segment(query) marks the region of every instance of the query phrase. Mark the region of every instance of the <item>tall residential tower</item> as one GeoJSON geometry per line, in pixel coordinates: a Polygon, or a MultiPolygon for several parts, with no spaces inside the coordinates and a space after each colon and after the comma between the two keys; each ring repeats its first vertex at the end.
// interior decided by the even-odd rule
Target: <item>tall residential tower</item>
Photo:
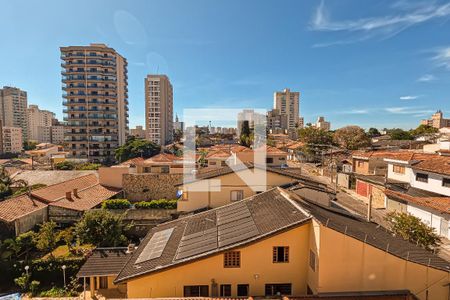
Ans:
{"type": "Polygon", "coordinates": [[[160,145],[165,145],[171,143],[173,138],[173,89],[169,79],[166,75],[148,75],[145,79],[145,102],[146,124],[147,139],[160,145]]]}
{"type": "Polygon", "coordinates": [[[300,125],[299,122],[299,112],[300,92],[292,92],[288,89],[285,89],[281,92],[274,92],[274,104],[273,108],[278,109],[281,115],[287,115],[287,129],[291,129],[296,127],[300,125]]]}
{"type": "Polygon", "coordinates": [[[27,104],[27,92],[23,91],[18,88],[5,86],[3,89],[0,89],[0,119],[2,122],[3,127],[10,127],[21,128],[22,140],[27,142],[28,138],[28,127],[27,104]]]}
{"type": "Polygon", "coordinates": [[[116,148],[125,143],[128,132],[128,103],[127,74],[127,60],[113,49],[103,44],[92,44],[88,46],[79,46],[61,47],[63,93],[66,126],[64,137],[70,155],[77,158],[86,158],[92,161],[102,161],[113,156],[116,148]]]}

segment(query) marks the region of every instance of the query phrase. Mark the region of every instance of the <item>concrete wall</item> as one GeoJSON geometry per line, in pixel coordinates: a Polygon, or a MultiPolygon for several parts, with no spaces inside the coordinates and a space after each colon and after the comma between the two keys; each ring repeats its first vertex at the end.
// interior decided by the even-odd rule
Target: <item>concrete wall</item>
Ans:
{"type": "Polygon", "coordinates": [[[183,175],[181,174],[123,174],[123,189],[125,198],[131,201],[141,201],[165,198],[166,199],[175,199],[178,188],[174,186],[177,183],[182,179],[183,175]]]}
{"type": "Polygon", "coordinates": [[[126,167],[101,167],[98,171],[100,184],[105,186],[118,188],[122,188],[123,186],[123,174],[127,174],[130,173],[130,168],[126,167]]]}
{"type": "Polygon", "coordinates": [[[355,239],[321,225],[320,234],[319,277],[318,292],[356,291],[375,291],[408,289],[420,299],[449,299],[449,290],[447,285],[449,278],[449,273],[405,260],[355,239]],[[428,298],[426,295],[428,289],[428,298]]]}
{"type": "Polygon", "coordinates": [[[211,297],[211,284],[213,279],[218,284],[232,284],[231,293],[232,297],[237,297],[237,284],[249,284],[249,295],[265,295],[265,283],[291,283],[293,295],[306,294],[308,268],[310,224],[305,225],[241,248],[233,249],[241,252],[241,268],[224,268],[224,259],[223,254],[218,254],[187,264],[127,281],[127,298],[183,297],[183,287],[189,285],[209,285],[209,293],[211,297]],[[289,263],[273,263],[273,246],[289,246],[289,263]]]}
{"type": "Polygon", "coordinates": [[[18,219],[14,222],[15,232],[16,235],[26,232],[30,230],[35,226],[44,222],[47,221],[48,217],[48,212],[47,207],[45,207],[41,209],[32,213],[26,215],[18,219]]]}

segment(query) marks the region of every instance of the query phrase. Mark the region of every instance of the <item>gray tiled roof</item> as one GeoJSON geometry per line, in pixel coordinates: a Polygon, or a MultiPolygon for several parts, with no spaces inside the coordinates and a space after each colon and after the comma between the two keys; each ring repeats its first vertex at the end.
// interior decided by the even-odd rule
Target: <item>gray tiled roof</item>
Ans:
{"type": "Polygon", "coordinates": [[[127,248],[121,247],[115,248],[98,248],[94,250],[85,263],[81,268],[77,274],[77,277],[102,276],[113,275],[117,275],[124,266],[127,261],[131,255],[127,253],[127,248]]]}
{"type": "Polygon", "coordinates": [[[120,281],[166,268],[251,243],[255,241],[301,224],[309,220],[310,216],[304,211],[298,209],[294,202],[285,198],[281,189],[275,188],[264,193],[218,208],[162,224],[151,230],[139,247],[117,277],[116,281],[120,281]],[[155,233],[170,228],[175,228],[160,257],[136,264],[136,261],[147,244],[155,233]]]}

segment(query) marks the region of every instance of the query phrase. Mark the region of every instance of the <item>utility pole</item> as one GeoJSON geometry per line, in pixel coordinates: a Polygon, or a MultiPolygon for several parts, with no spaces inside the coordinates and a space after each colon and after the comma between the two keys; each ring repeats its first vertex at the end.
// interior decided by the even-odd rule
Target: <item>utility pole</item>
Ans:
{"type": "Polygon", "coordinates": [[[369,193],[370,191],[369,198],[367,212],[367,221],[370,222],[371,222],[372,205],[372,195],[370,190],[369,193]]]}

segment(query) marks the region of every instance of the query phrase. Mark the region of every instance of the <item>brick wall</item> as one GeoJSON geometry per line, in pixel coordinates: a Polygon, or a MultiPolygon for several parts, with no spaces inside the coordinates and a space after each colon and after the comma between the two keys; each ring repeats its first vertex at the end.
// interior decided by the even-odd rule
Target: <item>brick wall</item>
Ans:
{"type": "Polygon", "coordinates": [[[175,199],[178,188],[174,186],[177,183],[182,179],[183,174],[123,174],[123,185],[124,197],[133,202],[165,198],[166,199],[175,199]]]}

